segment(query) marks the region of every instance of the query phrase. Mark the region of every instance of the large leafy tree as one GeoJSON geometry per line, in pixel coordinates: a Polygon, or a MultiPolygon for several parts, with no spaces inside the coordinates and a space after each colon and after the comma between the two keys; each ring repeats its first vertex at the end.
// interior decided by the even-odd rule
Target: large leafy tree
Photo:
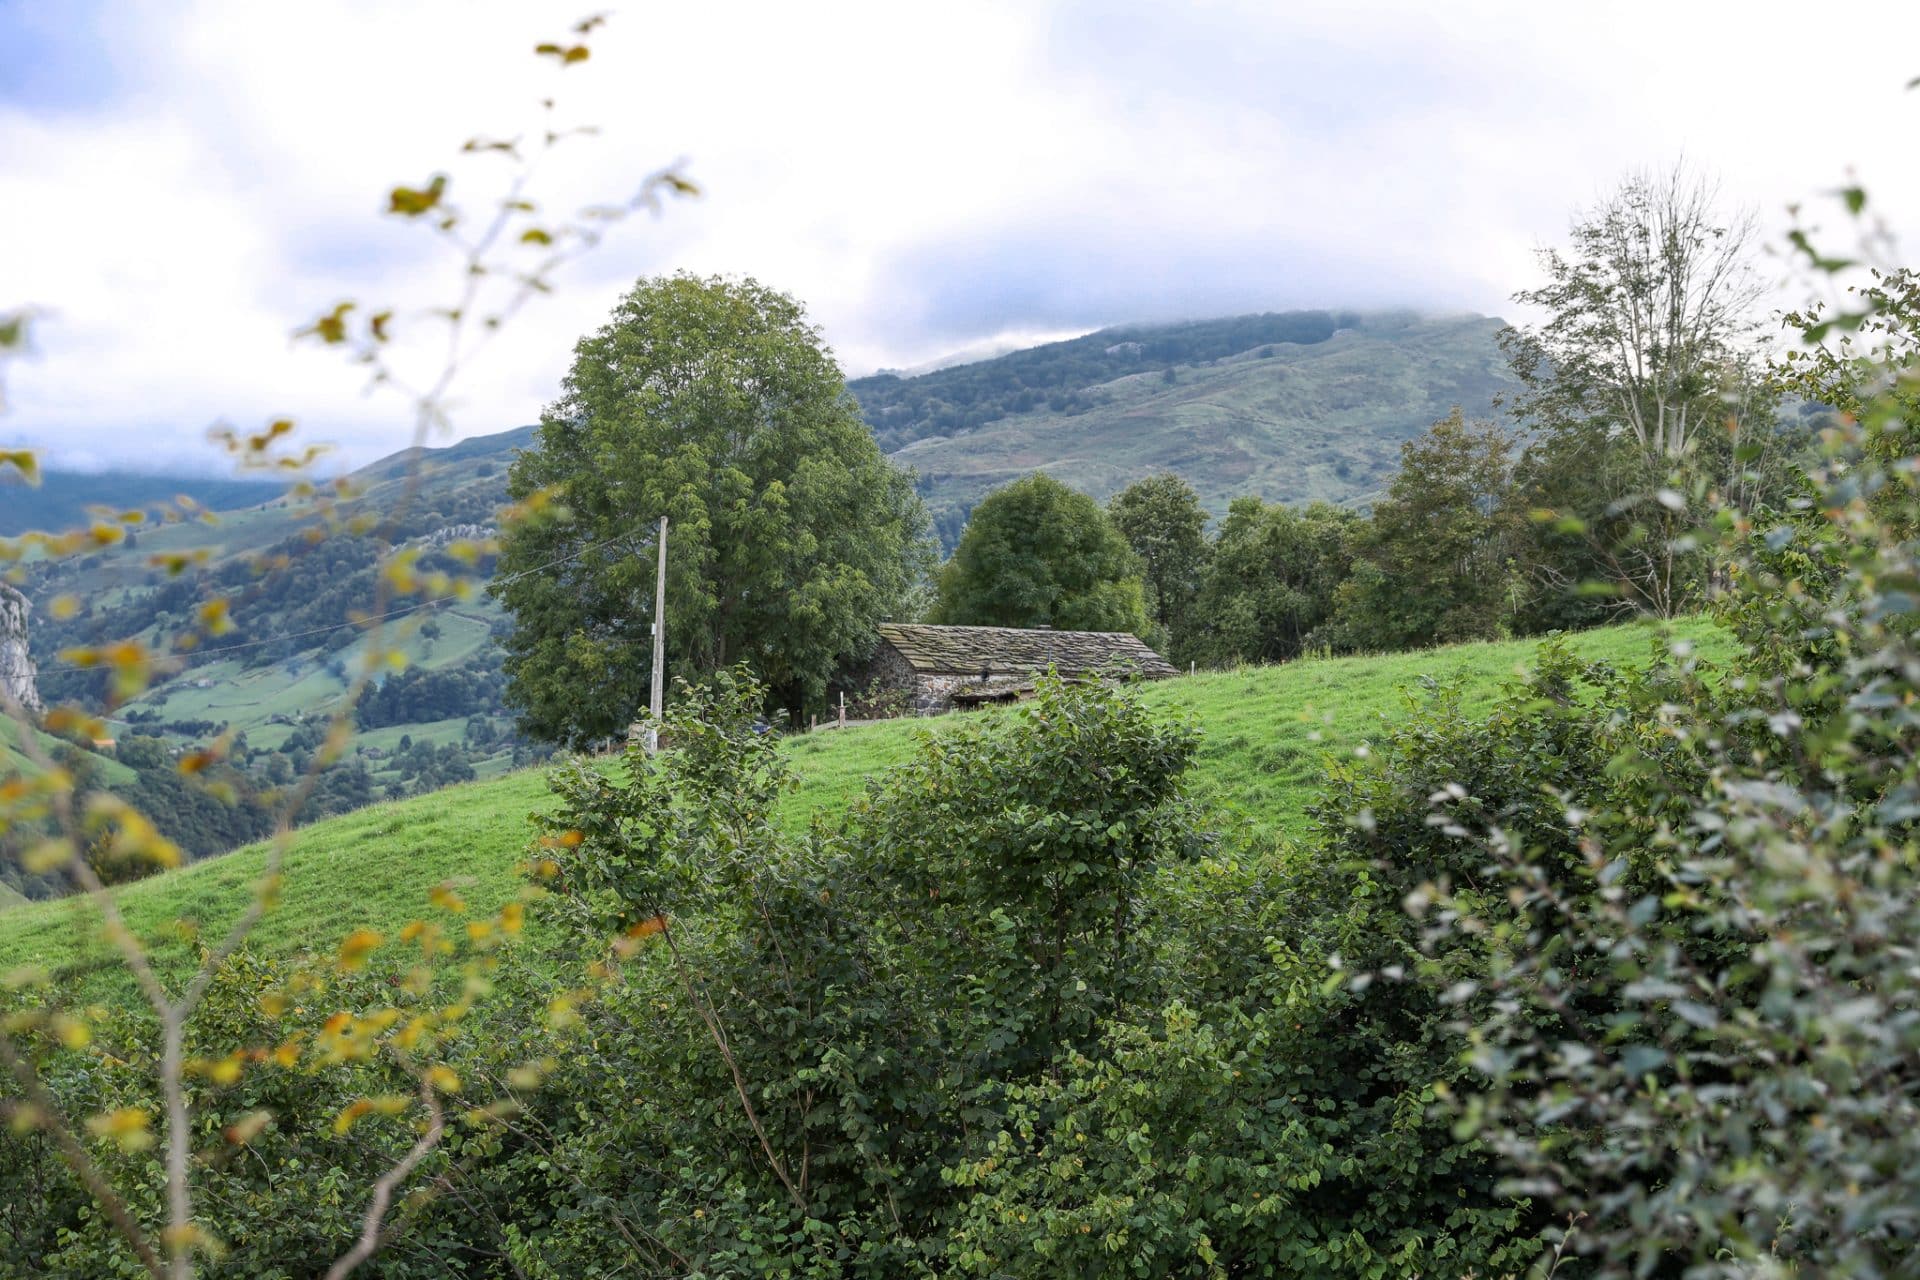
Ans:
{"type": "Polygon", "coordinates": [[[1298,657],[1315,631],[1332,617],[1336,590],[1350,572],[1353,542],[1361,519],[1353,513],[1321,502],[1297,509],[1247,496],[1234,501],[1216,539],[1210,564],[1196,597],[1187,646],[1181,656],[1208,665],[1283,661],[1298,657]]]}
{"type": "Polygon", "coordinates": [[[1575,217],[1566,249],[1545,249],[1538,255],[1546,283],[1515,294],[1515,300],[1543,312],[1542,323],[1508,331],[1502,339],[1523,389],[1515,408],[1538,425],[1553,427],[1572,420],[1603,419],[1651,463],[1683,459],[1702,430],[1722,424],[1728,405],[1721,393],[1759,327],[1753,311],[1763,288],[1753,267],[1753,218],[1720,209],[1713,183],[1681,166],[1664,174],[1631,174],[1609,197],[1575,217]]]}
{"type": "Polygon", "coordinates": [[[508,698],[533,736],[575,744],[622,732],[645,704],[649,688],[658,520],[670,519],[666,601],[667,656],[674,674],[693,679],[739,661],[752,665],[779,704],[797,710],[820,698],[833,671],[868,652],[874,621],[909,610],[931,567],[927,522],[909,475],[888,462],[859,418],[837,366],[797,301],[759,283],[680,275],[642,281],[618,303],[606,326],[579,341],[561,396],[542,417],[538,448],[520,455],[510,473],[510,493],[525,503],[550,498],[556,514],[516,525],[506,536],[494,588],[518,624],[507,644],[508,698]]]}
{"type": "Polygon", "coordinates": [[[940,575],[935,621],[957,624],[1139,632],[1148,627],[1139,560],[1095,500],[1037,472],[993,492],[976,507],[958,547],[940,575]]]}
{"type": "Polygon", "coordinates": [[[1513,503],[1513,439],[1493,424],[1471,423],[1457,410],[1402,448],[1400,468],[1358,541],[1353,575],[1339,587],[1337,633],[1342,647],[1379,651],[1497,636],[1512,611],[1511,559],[1526,521],[1513,503]]]}
{"type": "Polygon", "coordinates": [[[1185,480],[1169,472],[1139,480],[1113,496],[1108,503],[1109,518],[1142,561],[1150,616],[1163,630],[1176,635],[1180,632],[1198,586],[1209,550],[1205,534],[1207,516],[1195,491],[1185,480]]]}

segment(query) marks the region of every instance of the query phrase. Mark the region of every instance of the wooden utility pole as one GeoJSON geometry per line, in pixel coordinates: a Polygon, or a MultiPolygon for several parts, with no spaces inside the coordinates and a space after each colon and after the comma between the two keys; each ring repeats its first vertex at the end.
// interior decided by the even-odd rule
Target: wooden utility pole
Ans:
{"type": "Polygon", "coordinates": [[[659,731],[663,714],[665,650],[665,614],[668,519],[663,516],[659,523],[655,610],[652,624],[653,652],[650,698],[650,719],[647,731],[647,746],[650,753],[658,750],[659,731]]]}

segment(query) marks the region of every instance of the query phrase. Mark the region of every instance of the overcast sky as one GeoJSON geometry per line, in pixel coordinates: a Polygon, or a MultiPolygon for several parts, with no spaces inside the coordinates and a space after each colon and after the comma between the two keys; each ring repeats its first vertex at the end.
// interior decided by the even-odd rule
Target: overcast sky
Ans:
{"type": "Polygon", "coordinates": [[[706,194],[622,226],[463,375],[457,434],[485,434],[533,421],[555,391],[576,341],[638,276],[677,269],[751,275],[802,298],[850,374],[914,365],[981,344],[1034,341],[1128,321],[1316,306],[1401,306],[1507,315],[1511,292],[1534,281],[1529,255],[1630,168],[1687,158],[1718,174],[1730,203],[1751,206],[1770,233],[1856,170],[1907,244],[1920,234],[1920,91],[1920,4],[1600,3],[1133,3],[617,4],[587,63],[560,73],[529,54],[593,5],[454,0],[0,0],[0,307],[43,307],[36,357],[12,368],[0,442],[38,445],[69,465],[205,464],[210,422],[252,427],[284,414],[360,462],[405,443],[407,407],[329,354],[289,342],[290,331],[343,298],[420,309],[452,296],[458,265],[418,229],[379,216],[388,187],[442,170],[476,204],[499,169],[454,154],[467,136],[523,134],[544,94],[601,134],[561,149],[536,191],[556,209],[623,197],[656,167],[682,157],[706,194]]]}

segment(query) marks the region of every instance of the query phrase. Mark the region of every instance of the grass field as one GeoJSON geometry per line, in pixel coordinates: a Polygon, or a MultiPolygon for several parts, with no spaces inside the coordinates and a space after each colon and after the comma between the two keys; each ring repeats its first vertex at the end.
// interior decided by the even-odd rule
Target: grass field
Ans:
{"type": "MultiPolygon", "coordinates": [[[[14,772],[31,774],[40,771],[29,756],[20,750],[19,725],[9,717],[0,714],[0,776],[14,772]]],[[[135,771],[106,755],[88,753],[100,776],[113,785],[126,785],[134,781],[135,771]]],[[[64,745],[59,738],[36,730],[35,734],[43,754],[51,756],[64,745]]]]}
{"type": "MultiPolygon", "coordinates": [[[[1469,705],[1486,704],[1530,661],[1534,642],[1458,646],[1384,657],[1319,660],[1168,680],[1145,688],[1144,698],[1157,709],[1194,716],[1204,735],[1190,783],[1214,830],[1271,845],[1300,834],[1321,766],[1328,755],[1353,751],[1403,708],[1423,678],[1463,682],[1469,705]]],[[[424,911],[429,888],[457,879],[474,910],[494,910],[518,890],[517,865],[529,839],[528,815],[547,801],[543,770],[527,770],[333,818],[295,832],[281,902],[253,935],[256,949],[281,954],[328,948],[357,926],[390,932],[424,911]]],[[[181,920],[215,937],[245,905],[266,853],[254,846],[127,887],[118,892],[122,911],[168,972],[181,972],[196,952],[181,920]]],[[[781,810],[784,825],[800,830],[814,813],[835,811],[875,776],[908,756],[919,738],[954,724],[943,720],[889,722],[793,738],[784,743],[800,785],[781,810]]],[[[28,964],[81,977],[94,999],[124,995],[131,989],[101,939],[96,911],[83,899],[14,906],[0,914],[0,974],[28,964]]],[[[1587,658],[1642,665],[1659,642],[1684,641],[1710,660],[1730,657],[1733,641],[1707,624],[1692,621],[1666,632],[1644,625],[1609,628],[1573,637],[1573,648],[1587,658]]]]}
{"type": "MultiPolygon", "coordinates": [[[[363,669],[371,638],[361,638],[329,655],[314,649],[273,664],[249,668],[232,659],[205,663],[129,704],[122,712],[154,711],[169,721],[203,721],[228,724],[233,730],[246,733],[251,746],[275,749],[293,732],[292,719],[329,715],[350,688],[348,676],[363,669]]],[[[502,615],[496,602],[482,599],[391,623],[381,635],[380,644],[403,655],[408,666],[435,670],[454,666],[477,654],[489,641],[489,626],[502,615]],[[432,640],[421,633],[421,624],[430,616],[439,625],[441,636],[432,640]]],[[[161,732],[161,736],[178,745],[192,745],[200,739],[161,732]]],[[[121,721],[120,732],[156,732],[152,726],[130,726],[121,721]]],[[[362,734],[355,741],[374,742],[362,734]]]]}

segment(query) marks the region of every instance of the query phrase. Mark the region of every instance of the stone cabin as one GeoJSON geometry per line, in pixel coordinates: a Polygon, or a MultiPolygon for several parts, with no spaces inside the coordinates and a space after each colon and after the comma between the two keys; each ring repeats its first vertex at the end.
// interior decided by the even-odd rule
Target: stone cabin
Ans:
{"type": "Polygon", "coordinates": [[[1135,636],[1127,633],[883,623],[877,627],[878,643],[872,658],[857,676],[848,697],[848,713],[866,719],[915,714],[932,714],[994,702],[1013,702],[1031,693],[1035,676],[1051,667],[1066,677],[1101,674],[1127,678],[1162,678],[1178,674],[1174,667],[1135,636]]]}

